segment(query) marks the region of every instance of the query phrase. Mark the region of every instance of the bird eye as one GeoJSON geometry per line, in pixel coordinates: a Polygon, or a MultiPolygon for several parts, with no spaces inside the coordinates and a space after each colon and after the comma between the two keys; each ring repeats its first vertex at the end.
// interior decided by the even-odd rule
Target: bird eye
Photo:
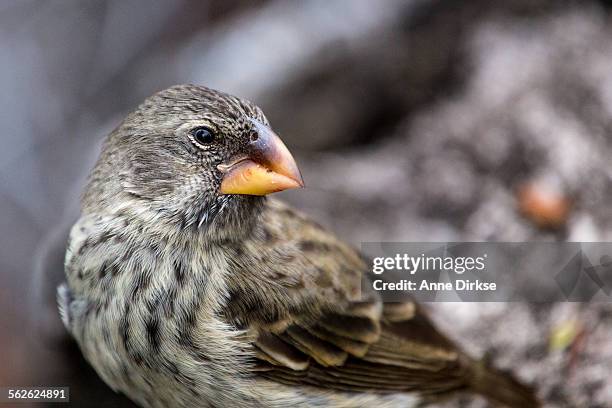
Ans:
{"type": "Polygon", "coordinates": [[[198,127],[193,129],[191,133],[192,133],[193,139],[198,143],[202,145],[207,145],[211,143],[215,140],[215,136],[213,131],[209,128],[205,127],[198,127]]]}

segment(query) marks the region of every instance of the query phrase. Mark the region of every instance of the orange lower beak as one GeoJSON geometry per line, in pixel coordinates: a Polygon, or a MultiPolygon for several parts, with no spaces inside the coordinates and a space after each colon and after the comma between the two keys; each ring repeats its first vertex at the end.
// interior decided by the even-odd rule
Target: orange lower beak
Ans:
{"type": "Polygon", "coordinates": [[[264,195],[289,189],[304,187],[304,183],[296,163],[290,152],[278,136],[268,127],[252,119],[255,133],[251,140],[248,153],[244,156],[228,164],[218,166],[219,170],[224,173],[220,189],[221,194],[264,195]]]}

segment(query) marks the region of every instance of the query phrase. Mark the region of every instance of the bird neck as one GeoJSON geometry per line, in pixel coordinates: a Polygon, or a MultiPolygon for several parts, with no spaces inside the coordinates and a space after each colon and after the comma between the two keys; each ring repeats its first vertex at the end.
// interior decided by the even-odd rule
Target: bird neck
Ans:
{"type": "Polygon", "coordinates": [[[196,227],[197,233],[202,234],[210,241],[226,242],[227,241],[241,241],[252,235],[264,209],[266,204],[266,197],[258,196],[251,196],[235,195],[233,196],[226,196],[228,199],[216,204],[212,207],[207,209],[208,212],[203,213],[196,227]]]}
{"type": "Polygon", "coordinates": [[[235,195],[219,196],[214,200],[203,203],[201,207],[196,205],[188,206],[189,210],[185,211],[176,207],[172,209],[160,202],[154,202],[130,195],[124,195],[120,193],[115,196],[122,198],[113,200],[84,200],[82,208],[83,215],[94,214],[101,216],[122,219],[131,224],[139,225],[144,233],[148,233],[175,236],[181,236],[187,239],[195,239],[206,244],[212,244],[230,241],[241,241],[251,236],[266,205],[266,197],[257,196],[235,195]]]}

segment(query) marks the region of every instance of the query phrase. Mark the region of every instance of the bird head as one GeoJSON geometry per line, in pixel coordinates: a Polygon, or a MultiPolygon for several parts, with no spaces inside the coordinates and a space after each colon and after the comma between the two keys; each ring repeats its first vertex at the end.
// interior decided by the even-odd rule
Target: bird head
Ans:
{"type": "Polygon", "coordinates": [[[272,130],[261,109],[249,101],[207,88],[193,85],[178,85],[160,92],[150,97],[111,134],[96,165],[84,199],[85,207],[98,206],[146,209],[186,226],[208,225],[218,217],[240,216],[261,204],[264,195],[288,189],[303,187],[302,177],[294,159],[279,137],[272,130]]]}

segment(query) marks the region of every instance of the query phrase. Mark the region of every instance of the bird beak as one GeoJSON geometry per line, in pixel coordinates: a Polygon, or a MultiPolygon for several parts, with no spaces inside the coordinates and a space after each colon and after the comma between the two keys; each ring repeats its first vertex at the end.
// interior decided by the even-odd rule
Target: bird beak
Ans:
{"type": "Polygon", "coordinates": [[[284,190],[303,187],[304,183],[296,163],[291,154],[280,138],[270,128],[255,120],[251,119],[255,132],[250,141],[247,154],[217,167],[223,174],[220,192],[226,194],[257,195],[261,196],[284,190]]]}

